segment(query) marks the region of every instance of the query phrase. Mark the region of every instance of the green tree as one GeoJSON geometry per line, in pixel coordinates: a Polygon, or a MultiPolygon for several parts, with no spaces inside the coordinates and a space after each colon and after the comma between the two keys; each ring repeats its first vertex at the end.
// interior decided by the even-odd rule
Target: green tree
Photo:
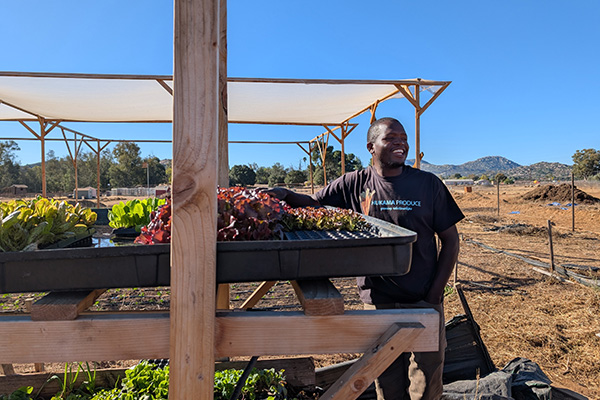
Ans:
{"type": "Polygon", "coordinates": [[[461,179],[462,177],[463,176],[459,173],[455,173],[452,177],[454,179],[461,179]]]}
{"type": "Polygon", "coordinates": [[[23,166],[20,171],[20,175],[19,180],[22,184],[27,185],[28,189],[27,188],[28,192],[33,193],[41,193],[42,190],[41,185],[41,165],[33,165],[31,166],[23,166]]]}
{"type": "MultiPolygon", "coordinates": [[[[159,158],[155,156],[149,156],[144,158],[143,162],[148,164],[149,171],[144,170],[144,172],[149,173],[149,181],[150,187],[153,187],[162,184],[166,184],[168,181],[165,165],[161,163],[159,158]]],[[[146,176],[146,181],[148,178],[148,176],[146,176]]]]}
{"type": "Polygon", "coordinates": [[[142,166],[142,160],[140,154],[140,149],[137,144],[129,142],[121,142],[116,145],[112,152],[115,159],[116,163],[111,166],[109,170],[110,184],[112,188],[121,187],[133,187],[139,185],[145,186],[146,178],[145,170],[142,166]]]}
{"type": "Polygon", "coordinates": [[[46,188],[49,193],[63,194],[65,193],[72,192],[74,188],[74,169],[70,158],[64,157],[60,159],[56,157],[54,151],[50,150],[46,155],[45,159],[46,175],[46,188]]]}
{"type": "MultiPolygon", "coordinates": [[[[341,151],[338,150],[334,151],[333,146],[328,146],[325,155],[325,169],[328,183],[341,176],[341,151]]],[[[323,160],[321,156],[321,153],[318,148],[313,149],[311,157],[314,165],[313,178],[314,182],[319,185],[325,184],[323,177],[323,160]]],[[[356,170],[362,170],[363,166],[359,158],[352,153],[345,154],[345,172],[350,172],[356,170]]]]}
{"type": "Polygon", "coordinates": [[[576,177],[586,179],[600,173],[600,150],[590,149],[584,149],[582,150],[577,150],[572,157],[574,163],[573,168],[573,173],[576,177]]]}
{"type": "Polygon", "coordinates": [[[21,150],[15,141],[7,141],[5,142],[0,142],[0,189],[18,183],[20,170],[20,166],[16,161],[15,156],[15,152],[21,150]]]}
{"type": "Polygon", "coordinates": [[[256,174],[254,170],[250,166],[244,165],[234,165],[229,172],[229,182],[230,186],[234,186],[238,185],[243,186],[248,186],[256,184],[256,174]]]}
{"type": "Polygon", "coordinates": [[[77,163],[78,169],[78,187],[85,187],[90,186],[95,188],[97,186],[98,172],[98,160],[100,163],[100,188],[108,188],[109,180],[109,172],[110,168],[113,163],[112,153],[107,148],[100,153],[100,157],[99,161],[95,152],[87,152],[79,154],[77,163]]]}
{"type": "Polygon", "coordinates": [[[262,167],[262,166],[255,169],[254,170],[256,174],[256,183],[259,184],[268,184],[269,180],[269,177],[271,173],[271,169],[267,167],[262,167]]]}
{"type": "Polygon", "coordinates": [[[297,169],[291,169],[287,174],[284,180],[284,181],[286,185],[291,186],[295,184],[304,184],[307,178],[307,174],[306,171],[301,170],[297,169]]]}
{"type": "Polygon", "coordinates": [[[285,178],[287,174],[287,170],[280,163],[276,163],[270,168],[270,172],[268,180],[268,186],[276,186],[277,184],[281,184],[285,183],[285,178]]]}
{"type": "Polygon", "coordinates": [[[496,184],[498,182],[502,183],[503,182],[507,179],[506,175],[502,173],[497,173],[495,176],[495,180],[496,184]]]}

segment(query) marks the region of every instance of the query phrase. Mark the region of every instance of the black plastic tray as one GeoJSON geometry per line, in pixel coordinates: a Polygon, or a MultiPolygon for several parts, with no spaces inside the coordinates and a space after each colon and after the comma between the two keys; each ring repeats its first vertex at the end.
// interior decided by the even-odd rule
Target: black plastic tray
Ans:
{"type": "MultiPolygon", "coordinates": [[[[374,227],[374,231],[353,233],[291,232],[286,240],[235,242],[217,242],[217,283],[225,283],[383,275],[402,275],[409,271],[412,252],[412,243],[417,239],[414,232],[367,216],[368,221],[374,227]]],[[[31,252],[0,253],[0,293],[33,292],[111,288],[168,286],[170,282],[170,244],[92,248],[43,250],[31,252]]]]}

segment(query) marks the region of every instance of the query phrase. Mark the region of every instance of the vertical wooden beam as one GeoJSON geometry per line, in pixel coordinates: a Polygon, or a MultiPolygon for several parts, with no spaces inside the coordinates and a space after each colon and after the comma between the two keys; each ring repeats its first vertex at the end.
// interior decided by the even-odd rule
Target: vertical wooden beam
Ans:
{"type": "Polygon", "coordinates": [[[47,197],[46,180],[46,175],[45,152],[45,137],[46,133],[45,130],[45,121],[40,117],[38,118],[40,125],[40,135],[41,157],[41,167],[42,193],[42,197],[47,197]]]}
{"type": "Polygon", "coordinates": [[[341,138],[340,142],[341,146],[341,174],[344,175],[346,171],[345,170],[345,141],[347,126],[347,124],[343,124],[340,126],[341,130],[341,138]]]}
{"type": "Polygon", "coordinates": [[[420,147],[420,89],[420,85],[415,85],[415,91],[414,95],[416,103],[415,110],[415,165],[414,163],[415,168],[420,169],[422,155],[420,147]]]}
{"type": "Polygon", "coordinates": [[[214,386],[216,254],[216,191],[218,170],[219,46],[219,0],[174,0],[174,111],[173,134],[173,226],[171,248],[171,265],[170,358],[170,400],[180,400],[197,398],[208,399],[213,397],[214,386]]]}
{"type": "MultiPolygon", "coordinates": [[[[218,185],[221,187],[229,187],[228,140],[228,121],[227,106],[228,102],[227,81],[227,15],[226,0],[219,0],[219,36],[219,106],[218,110],[219,114],[219,133],[218,152],[219,156],[218,165],[218,185]]],[[[217,309],[230,309],[230,292],[228,284],[219,284],[217,292],[217,309]]]]}
{"type": "Polygon", "coordinates": [[[78,170],[77,165],[78,151],[77,134],[74,133],[74,155],[72,159],[74,168],[74,177],[75,195],[76,193],[75,199],[76,201],[79,197],[78,188],[78,170]]]}
{"type": "Polygon", "coordinates": [[[314,184],[313,171],[312,152],[312,142],[309,142],[309,171],[311,187],[311,194],[314,194],[314,184]]]}
{"type": "Polygon", "coordinates": [[[96,154],[97,162],[97,208],[100,208],[100,173],[101,175],[100,166],[100,157],[101,149],[100,142],[101,141],[97,140],[97,150],[96,154]]]}

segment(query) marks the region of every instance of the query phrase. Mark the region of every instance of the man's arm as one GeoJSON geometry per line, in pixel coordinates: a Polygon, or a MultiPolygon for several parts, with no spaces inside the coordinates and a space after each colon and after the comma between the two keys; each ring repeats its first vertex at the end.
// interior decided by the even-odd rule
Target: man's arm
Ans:
{"type": "Polygon", "coordinates": [[[312,196],[304,194],[294,192],[288,189],[284,188],[276,187],[278,188],[272,188],[260,190],[272,196],[284,201],[292,207],[305,207],[310,206],[315,207],[319,207],[320,203],[312,196]]]}
{"type": "Polygon", "coordinates": [[[442,232],[438,233],[441,243],[441,249],[439,255],[436,275],[429,291],[424,300],[433,304],[440,304],[442,300],[444,289],[451,275],[457,260],[459,251],[459,239],[457,230],[455,224],[442,232]]]}

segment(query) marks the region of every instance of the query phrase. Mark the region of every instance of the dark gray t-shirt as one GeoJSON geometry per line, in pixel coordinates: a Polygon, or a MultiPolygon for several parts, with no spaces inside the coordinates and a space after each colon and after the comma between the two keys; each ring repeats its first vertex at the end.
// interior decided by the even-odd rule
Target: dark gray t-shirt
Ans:
{"type": "Polygon", "coordinates": [[[320,204],[351,209],[382,220],[390,222],[411,230],[417,233],[417,240],[413,245],[413,254],[410,272],[402,276],[370,277],[359,277],[358,282],[360,297],[367,304],[402,303],[410,303],[422,300],[427,293],[435,276],[437,265],[437,250],[435,233],[444,231],[465,217],[445,185],[433,174],[406,166],[401,175],[394,177],[381,177],[371,165],[366,169],[345,174],[314,195],[320,204]]]}

